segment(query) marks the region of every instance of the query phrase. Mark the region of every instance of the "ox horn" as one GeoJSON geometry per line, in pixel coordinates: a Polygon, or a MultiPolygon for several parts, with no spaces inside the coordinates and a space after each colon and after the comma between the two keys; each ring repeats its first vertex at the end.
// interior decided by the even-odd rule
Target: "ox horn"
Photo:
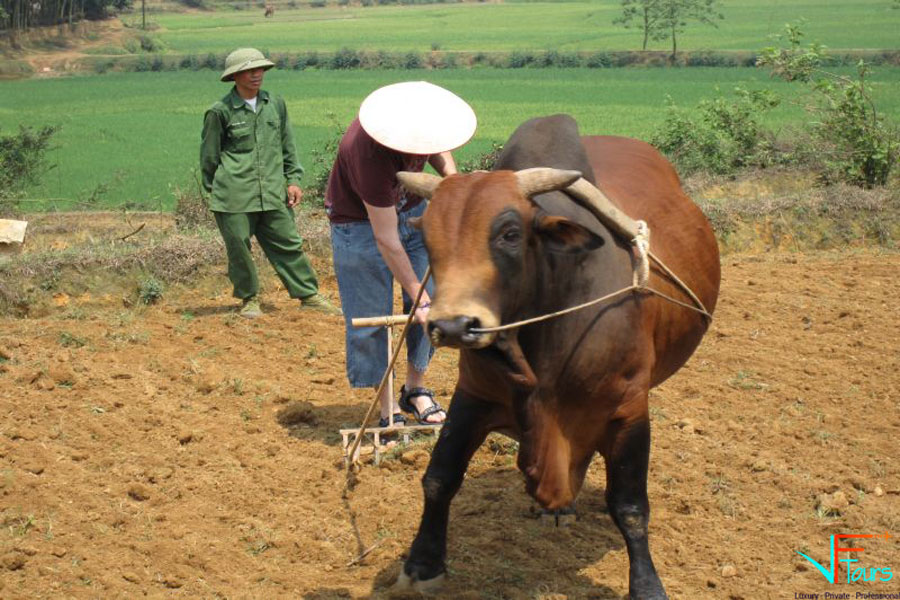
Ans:
{"type": "Polygon", "coordinates": [[[401,171],[396,175],[399,182],[408,190],[413,193],[426,198],[431,198],[434,192],[443,179],[440,177],[429,173],[419,172],[413,172],[401,171]]]}
{"type": "Polygon", "coordinates": [[[580,178],[582,174],[578,171],[549,168],[531,168],[517,171],[516,176],[520,192],[526,197],[541,193],[565,188],[580,178]]]}
{"type": "Polygon", "coordinates": [[[599,188],[582,178],[571,184],[566,190],[577,202],[586,208],[605,225],[626,240],[633,240],[639,233],[638,223],[616,207],[599,188]]]}

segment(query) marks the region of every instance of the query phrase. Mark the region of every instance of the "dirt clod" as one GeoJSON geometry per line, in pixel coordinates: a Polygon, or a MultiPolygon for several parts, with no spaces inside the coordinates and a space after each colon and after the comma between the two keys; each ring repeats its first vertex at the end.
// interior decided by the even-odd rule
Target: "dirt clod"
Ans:
{"type": "Polygon", "coordinates": [[[134,483],[129,486],[127,490],[127,495],[131,498],[137,501],[145,501],[151,497],[151,491],[148,486],[138,483],[134,483]]]}
{"type": "Polygon", "coordinates": [[[315,413],[315,408],[310,402],[301,401],[295,402],[279,410],[276,415],[277,422],[285,427],[294,427],[302,425],[306,425],[314,427],[319,423],[315,413]]]}
{"type": "Polygon", "coordinates": [[[7,570],[13,571],[21,569],[25,566],[26,562],[25,558],[21,554],[14,552],[8,552],[0,558],[0,564],[7,570]]]}

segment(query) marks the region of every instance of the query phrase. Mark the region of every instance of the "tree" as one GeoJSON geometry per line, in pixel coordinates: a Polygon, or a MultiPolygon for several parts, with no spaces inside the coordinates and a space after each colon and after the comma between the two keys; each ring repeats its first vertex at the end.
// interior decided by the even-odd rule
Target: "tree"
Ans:
{"type": "Polygon", "coordinates": [[[718,11],[720,0],[622,0],[623,14],[613,21],[628,28],[641,28],[643,35],[643,50],[647,49],[648,40],[659,40],[672,39],[672,59],[676,56],[678,35],[683,33],[689,23],[694,22],[716,26],[715,21],[725,17],[718,11]]]}
{"type": "Polygon", "coordinates": [[[672,46],[672,59],[674,60],[677,50],[677,35],[684,32],[689,22],[693,21],[717,27],[715,21],[724,19],[724,14],[717,12],[720,0],[659,0],[658,32],[656,39],[662,39],[671,38],[672,46]]]}
{"type": "Polygon", "coordinates": [[[15,33],[37,26],[70,25],[83,19],[96,20],[107,18],[111,13],[129,7],[132,0],[0,0],[0,31],[10,31],[14,40],[15,33]]]}
{"type": "Polygon", "coordinates": [[[623,14],[612,22],[615,24],[621,24],[627,28],[641,28],[643,35],[642,50],[647,50],[648,40],[655,36],[658,31],[659,11],[658,6],[661,0],[622,0],[623,14]]]}

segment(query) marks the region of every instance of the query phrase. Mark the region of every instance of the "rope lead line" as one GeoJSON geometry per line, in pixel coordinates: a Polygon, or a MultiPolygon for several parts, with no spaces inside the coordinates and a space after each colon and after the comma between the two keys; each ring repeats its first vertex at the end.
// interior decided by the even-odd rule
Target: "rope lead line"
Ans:
{"type": "Polygon", "coordinates": [[[631,242],[635,248],[637,256],[633,263],[633,285],[587,302],[551,313],[516,322],[489,328],[474,328],[469,331],[473,333],[492,333],[508,330],[551,319],[601,303],[631,292],[641,292],[654,295],[680,306],[684,307],[699,313],[712,322],[712,316],[700,300],[684,282],[679,278],[656,256],[649,249],[650,230],[646,222],[639,219],[637,223],[637,233],[631,242]],[[647,286],[650,271],[649,264],[649,257],[691,298],[695,305],[685,303],[647,286]]]}

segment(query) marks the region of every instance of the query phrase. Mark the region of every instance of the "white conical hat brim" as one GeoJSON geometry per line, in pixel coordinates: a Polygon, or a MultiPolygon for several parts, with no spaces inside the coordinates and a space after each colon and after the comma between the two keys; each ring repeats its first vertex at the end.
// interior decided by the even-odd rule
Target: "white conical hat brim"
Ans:
{"type": "Polygon", "coordinates": [[[477,121],[474,111],[465,101],[446,89],[424,81],[395,83],[375,90],[362,103],[359,113],[360,124],[369,135],[382,145],[404,153],[426,155],[453,150],[465,144],[475,132],[477,121]]]}

